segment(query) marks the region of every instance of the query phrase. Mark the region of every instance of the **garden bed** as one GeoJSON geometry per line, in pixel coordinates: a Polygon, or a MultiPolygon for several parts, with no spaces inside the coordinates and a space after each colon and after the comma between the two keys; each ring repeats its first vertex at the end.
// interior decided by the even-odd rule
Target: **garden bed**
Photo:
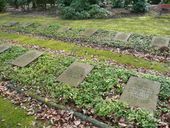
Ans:
{"type": "Polygon", "coordinates": [[[57,56],[46,54],[42,56],[36,61],[32,63],[28,66],[24,68],[13,67],[9,63],[18,56],[29,50],[22,47],[14,46],[11,49],[3,53],[0,57],[0,76],[2,80],[6,80],[10,81],[25,90],[28,90],[34,93],[43,97],[47,97],[56,101],[56,102],[73,108],[88,115],[96,116],[96,118],[101,120],[111,125],[119,125],[121,119],[126,126],[154,127],[161,123],[156,119],[164,120],[167,125],[167,121],[161,118],[166,115],[169,111],[170,84],[170,80],[168,77],[151,75],[149,74],[144,74],[128,70],[110,66],[102,62],[98,63],[93,62],[90,60],[81,60],[77,58],[69,56],[57,56]],[[159,94],[159,100],[155,114],[154,118],[146,111],[138,108],[134,108],[130,107],[119,101],[119,99],[128,80],[132,76],[134,76],[142,78],[146,78],[151,80],[156,81],[161,83],[161,90],[159,94]],[[58,82],[57,83],[56,79],[69,65],[75,61],[92,64],[94,68],[84,81],[78,88],[58,82]]]}

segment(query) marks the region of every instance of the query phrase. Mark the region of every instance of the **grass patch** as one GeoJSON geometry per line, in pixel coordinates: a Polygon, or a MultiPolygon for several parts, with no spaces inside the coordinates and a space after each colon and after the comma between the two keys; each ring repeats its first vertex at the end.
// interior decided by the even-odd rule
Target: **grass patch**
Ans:
{"type": "Polygon", "coordinates": [[[138,68],[141,67],[148,69],[152,69],[161,72],[169,72],[170,68],[167,67],[166,64],[162,63],[148,61],[144,59],[135,57],[131,55],[123,55],[118,53],[110,52],[112,51],[98,50],[96,49],[79,46],[75,45],[77,44],[62,42],[63,41],[48,40],[44,40],[27,36],[15,34],[11,34],[2,32],[0,32],[0,38],[3,39],[9,39],[13,40],[18,41],[23,44],[32,45],[37,45],[42,47],[49,48],[53,50],[63,50],[67,52],[71,53],[80,57],[83,56],[84,56],[87,58],[91,58],[95,56],[101,60],[110,60],[115,61],[121,64],[127,64],[138,68]]]}
{"type": "Polygon", "coordinates": [[[43,16],[23,15],[12,15],[8,13],[3,13],[5,14],[0,14],[0,24],[3,24],[10,21],[28,22],[35,22],[39,23],[44,24],[58,23],[62,25],[71,27],[76,28],[94,28],[106,30],[120,31],[125,32],[131,32],[140,34],[159,35],[169,35],[170,33],[170,15],[164,16],[159,17],[161,18],[156,18],[148,16],[134,17],[127,18],[111,19],[102,19],[78,20],[63,20],[58,18],[43,16]]]}
{"type": "Polygon", "coordinates": [[[0,96],[0,127],[3,128],[27,128],[31,127],[32,122],[35,120],[32,116],[28,116],[24,110],[20,109],[8,101],[4,99],[0,96]]]}

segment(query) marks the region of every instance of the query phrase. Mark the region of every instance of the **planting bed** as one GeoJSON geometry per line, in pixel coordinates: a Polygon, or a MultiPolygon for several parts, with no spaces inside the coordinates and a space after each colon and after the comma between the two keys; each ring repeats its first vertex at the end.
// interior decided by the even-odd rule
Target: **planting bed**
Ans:
{"type": "Polygon", "coordinates": [[[168,122],[167,117],[170,111],[169,107],[170,87],[170,77],[152,75],[150,74],[145,74],[128,70],[121,68],[111,66],[105,63],[101,62],[96,63],[91,60],[82,59],[82,60],[72,56],[54,55],[45,53],[36,60],[31,63],[27,66],[23,68],[16,67],[11,65],[10,63],[19,56],[23,54],[29,50],[23,47],[15,46],[11,46],[11,48],[2,53],[0,57],[0,77],[2,81],[7,80],[19,87],[23,88],[43,97],[47,97],[51,99],[60,104],[64,105],[69,106],[78,111],[83,112],[111,125],[118,126],[124,125],[128,127],[147,127],[154,128],[158,126],[158,124],[162,126],[168,126],[168,122]],[[154,113],[154,116],[149,112],[144,109],[141,109],[137,107],[131,107],[119,101],[121,95],[130,77],[133,76],[143,78],[157,82],[159,82],[161,86],[159,95],[158,96],[158,102],[156,110],[154,113]],[[75,61],[88,64],[94,66],[93,70],[89,73],[83,82],[77,87],[65,84],[57,81],[57,77],[61,74],[75,61]]]}
{"type": "Polygon", "coordinates": [[[162,40],[166,40],[166,44],[164,45],[156,45],[161,47],[155,47],[155,41],[151,41],[156,38],[152,35],[143,35],[132,33],[131,34],[127,33],[119,33],[112,31],[108,31],[100,29],[79,29],[71,28],[67,29],[63,26],[56,24],[42,25],[38,23],[33,23],[29,26],[23,27],[23,23],[19,23],[21,24],[16,24],[15,26],[11,26],[7,27],[8,26],[2,26],[2,29],[6,31],[12,31],[24,33],[28,33],[45,36],[50,38],[63,40],[66,41],[73,42],[77,42],[78,44],[95,46],[98,47],[115,48],[119,48],[124,50],[126,49],[130,49],[134,51],[137,51],[145,53],[149,53],[164,56],[169,56],[169,51],[170,47],[169,43],[170,39],[169,37],[162,40]]]}

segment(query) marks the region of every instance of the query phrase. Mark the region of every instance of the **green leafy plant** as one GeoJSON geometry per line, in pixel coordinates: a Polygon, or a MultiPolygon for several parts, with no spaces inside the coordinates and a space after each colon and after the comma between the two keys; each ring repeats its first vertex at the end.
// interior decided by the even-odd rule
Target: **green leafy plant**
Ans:
{"type": "Polygon", "coordinates": [[[0,12],[4,11],[7,3],[6,0],[0,0],[0,12]]]}
{"type": "Polygon", "coordinates": [[[147,11],[147,1],[145,0],[132,0],[132,10],[137,13],[143,13],[147,11]]]}

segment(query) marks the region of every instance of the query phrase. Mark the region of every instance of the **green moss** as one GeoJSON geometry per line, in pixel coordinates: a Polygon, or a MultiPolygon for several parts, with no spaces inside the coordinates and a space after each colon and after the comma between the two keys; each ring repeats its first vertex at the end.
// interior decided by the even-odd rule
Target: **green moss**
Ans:
{"type": "Polygon", "coordinates": [[[52,40],[44,40],[27,36],[14,34],[11,34],[0,32],[0,38],[3,39],[11,39],[16,41],[20,41],[20,43],[30,45],[37,45],[42,47],[49,48],[53,50],[63,50],[67,52],[69,52],[73,54],[82,57],[80,56],[84,56],[87,58],[91,58],[95,56],[96,57],[101,60],[110,60],[115,61],[121,64],[127,64],[136,67],[140,67],[144,68],[151,69],[162,72],[168,72],[170,69],[164,63],[160,63],[152,61],[153,62],[144,59],[135,57],[131,55],[123,55],[118,53],[110,52],[112,51],[99,50],[91,48],[84,47],[75,45],[75,44],[58,41],[52,40]]]}
{"type": "Polygon", "coordinates": [[[34,122],[34,118],[32,116],[28,116],[24,110],[20,109],[1,97],[0,98],[0,128],[27,128],[31,126],[32,122],[33,120],[34,122]]]}
{"type": "Polygon", "coordinates": [[[2,24],[11,21],[28,22],[35,22],[39,23],[44,24],[58,23],[65,26],[69,26],[75,28],[94,28],[108,30],[120,31],[127,32],[132,32],[142,34],[142,33],[146,34],[155,35],[170,35],[170,21],[169,19],[170,15],[164,16],[159,17],[161,18],[150,17],[152,16],[131,17],[129,18],[109,19],[102,19],[78,20],[63,20],[58,18],[41,16],[36,16],[36,18],[32,17],[34,16],[22,15],[13,15],[6,13],[4,14],[0,14],[0,24],[2,24]]]}

